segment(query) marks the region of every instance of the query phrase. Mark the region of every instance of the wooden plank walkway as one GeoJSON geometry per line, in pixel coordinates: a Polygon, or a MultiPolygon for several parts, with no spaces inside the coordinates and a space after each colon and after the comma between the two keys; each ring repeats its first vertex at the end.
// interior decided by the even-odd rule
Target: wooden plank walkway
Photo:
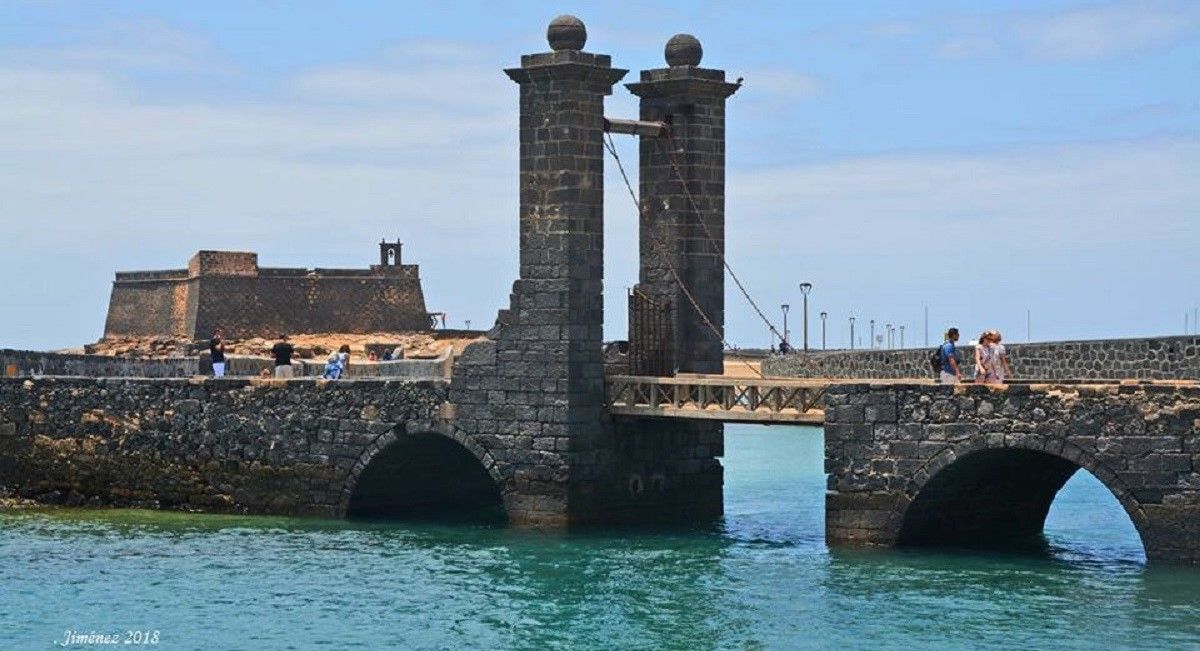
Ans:
{"type": "Polygon", "coordinates": [[[807,425],[823,425],[825,415],[817,406],[829,382],[798,379],[731,377],[714,375],[681,375],[673,377],[656,377],[615,375],[606,377],[607,408],[615,416],[668,418],[807,425]]]}

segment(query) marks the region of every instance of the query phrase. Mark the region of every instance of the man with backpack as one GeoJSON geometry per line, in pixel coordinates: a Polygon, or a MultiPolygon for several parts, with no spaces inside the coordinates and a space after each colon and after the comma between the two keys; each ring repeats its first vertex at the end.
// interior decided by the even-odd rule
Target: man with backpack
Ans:
{"type": "Polygon", "coordinates": [[[945,341],[934,355],[932,362],[939,375],[940,382],[944,384],[959,384],[962,380],[962,375],[960,363],[955,343],[960,338],[958,329],[952,327],[947,331],[945,341]]]}

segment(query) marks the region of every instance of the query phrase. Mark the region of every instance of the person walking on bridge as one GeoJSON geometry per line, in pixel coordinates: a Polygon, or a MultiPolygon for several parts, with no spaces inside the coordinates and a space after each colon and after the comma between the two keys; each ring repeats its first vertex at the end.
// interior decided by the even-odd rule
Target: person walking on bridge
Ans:
{"type": "Polygon", "coordinates": [[[983,332],[979,337],[974,348],[975,382],[980,384],[985,383],[995,383],[995,377],[993,371],[993,350],[991,338],[991,330],[983,332]]]}
{"type": "Polygon", "coordinates": [[[1008,376],[1013,375],[1012,367],[1007,356],[1005,346],[1001,343],[1003,335],[997,330],[989,331],[991,344],[992,356],[992,372],[995,379],[995,383],[1003,384],[1008,376]]]}
{"type": "Polygon", "coordinates": [[[953,326],[946,333],[945,341],[939,349],[939,355],[941,363],[941,368],[939,376],[940,382],[944,384],[959,384],[962,380],[961,366],[955,343],[959,338],[959,330],[953,326]]]}

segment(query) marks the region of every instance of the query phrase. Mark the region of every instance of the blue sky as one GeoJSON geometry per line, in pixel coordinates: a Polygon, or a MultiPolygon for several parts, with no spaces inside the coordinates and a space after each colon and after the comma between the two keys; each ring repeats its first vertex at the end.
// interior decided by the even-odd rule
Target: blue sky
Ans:
{"type": "MultiPolygon", "coordinates": [[[[953,322],[969,333],[993,326],[1022,341],[1028,309],[1035,340],[1181,334],[1184,314],[1200,303],[1200,3],[1192,2],[512,3],[284,2],[59,2],[0,4],[0,220],[9,248],[0,261],[0,347],[57,349],[98,339],[114,270],[180,268],[198,248],[254,250],[266,266],[366,266],[381,235],[403,239],[407,261],[421,263],[429,309],[447,311],[455,325],[490,323],[516,276],[516,88],[501,72],[525,53],[545,50],[544,26],[556,13],[577,13],[589,27],[588,51],[612,54],[615,65],[633,71],[662,66],[662,45],[674,32],[691,32],[705,44],[704,64],[747,79],[729,104],[727,210],[730,261],[774,319],[781,303],[792,303],[793,340],[799,339],[797,283],[813,282],[810,312],[830,312],[829,344],[845,344],[847,316],[907,325],[907,344],[920,343],[924,306],[929,306],[933,332],[953,322]]],[[[624,289],[636,279],[636,216],[613,168],[607,176],[606,335],[624,337],[624,289]]],[[[743,345],[766,345],[767,331],[729,285],[728,339],[743,345]]],[[[605,109],[613,117],[635,117],[637,103],[619,86],[605,109]]],[[[627,161],[637,158],[632,138],[618,143],[627,161]]]]}

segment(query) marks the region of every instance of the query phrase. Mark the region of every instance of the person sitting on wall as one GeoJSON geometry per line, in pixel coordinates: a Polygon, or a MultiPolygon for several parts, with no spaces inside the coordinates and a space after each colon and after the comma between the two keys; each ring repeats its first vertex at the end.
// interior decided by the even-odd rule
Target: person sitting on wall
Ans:
{"type": "Polygon", "coordinates": [[[348,345],[343,344],[338,351],[331,354],[325,367],[323,378],[333,380],[339,379],[344,373],[348,365],[350,354],[350,349],[348,345]]]}
{"type": "Polygon", "coordinates": [[[223,339],[223,330],[220,328],[215,329],[209,345],[212,367],[213,377],[224,377],[226,368],[225,347],[223,339]]]}
{"type": "Polygon", "coordinates": [[[390,353],[390,360],[400,360],[404,359],[404,349],[402,345],[397,345],[390,353]]]}
{"type": "Polygon", "coordinates": [[[295,352],[294,346],[288,341],[288,335],[282,332],[279,336],[280,341],[275,344],[272,348],[272,353],[274,357],[274,377],[284,379],[294,377],[294,370],[291,364],[291,360],[292,356],[295,352]]]}

